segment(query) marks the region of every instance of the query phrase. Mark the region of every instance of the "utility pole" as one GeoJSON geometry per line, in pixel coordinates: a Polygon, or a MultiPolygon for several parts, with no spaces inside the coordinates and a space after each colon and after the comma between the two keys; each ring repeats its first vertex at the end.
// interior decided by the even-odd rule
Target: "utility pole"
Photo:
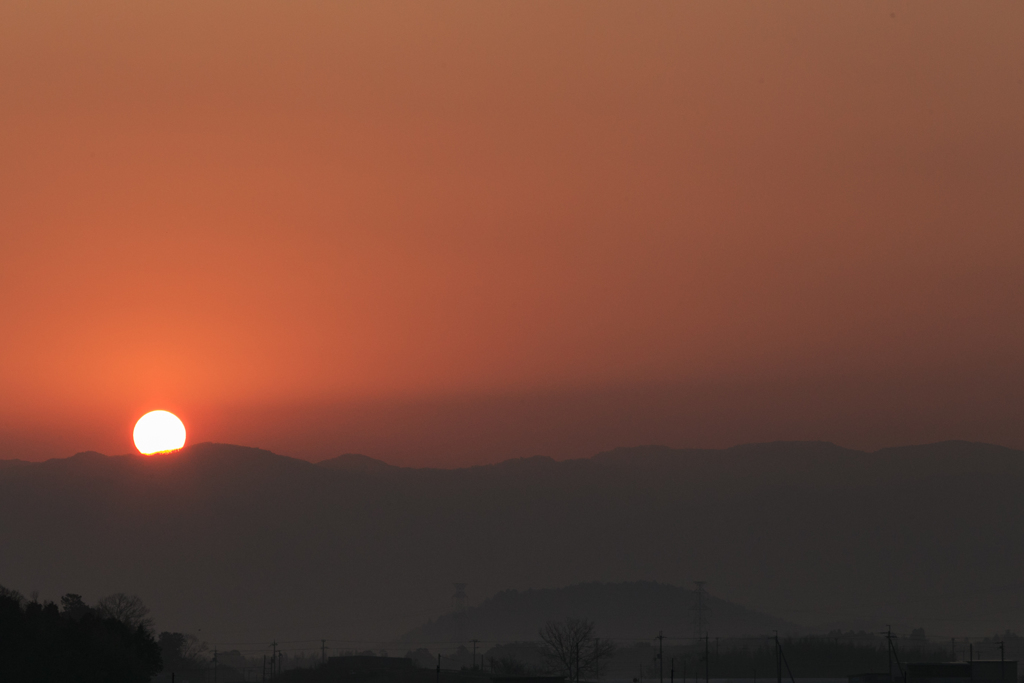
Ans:
{"type": "Polygon", "coordinates": [[[276,640],[272,642],[273,653],[271,660],[271,676],[272,678],[276,677],[276,666],[277,658],[276,645],[276,640]]]}
{"type": "Polygon", "coordinates": [[[891,626],[887,626],[887,631],[883,634],[886,638],[888,646],[889,672],[889,679],[890,683],[893,681],[892,674],[892,662],[894,657],[904,682],[906,683],[907,674],[899,660],[894,641],[895,637],[892,633],[891,626]]]}
{"type": "Polygon", "coordinates": [[[670,663],[670,683],[674,683],[674,658],[671,658],[670,663]]]}
{"type": "Polygon", "coordinates": [[[1005,681],[1005,656],[1004,641],[999,642],[1000,653],[1001,673],[1000,678],[1001,682],[1005,681]]]}
{"type": "Polygon", "coordinates": [[[663,683],[663,641],[664,637],[662,631],[659,631],[659,634],[656,638],[659,642],[658,661],[659,659],[659,683],[663,683]]]}
{"type": "Polygon", "coordinates": [[[887,630],[886,635],[888,650],[887,649],[888,659],[888,668],[889,682],[892,683],[893,679],[892,674],[892,641],[891,626],[887,626],[887,630]]]}
{"type": "MultiPolygon", "coordinates": [[[[264,653],[263,657],[262,678],[261,680],[265,683],[266,679],[266,656],[264,653]]],[[[173,674],[172,676],[172,683],[173,683],[173,674]]]]}
{"type": "Polygon", "coordinates": [[[474,638],[471,641],[473,645],[472,663],[472,667],[475,671],[476,667],[476,655],[477,645],[479,642],[479,640],[474,638]]]}
{"type": "Polygon", "coordinates": [[[782,679],[782,668],[784,663],[791,683],[795,683],[795,679],[789,666],[782,649],[781,643],[775,630],[776,657],[777,671],[777,682],[781,683],[782,679]]]}
{"type": "Polygon", "coordinates": [[[438,658],[436,670],[436,677],[437,683],[440,683],[441,665],[441,655],[442,654],[438,653],[438,658]]]}
{"type": "Polygon", "coordinates": [[[217,683],[217,679],[218,657],[217,648],[215,647],[213,655],[213,664],[214,670],[213,683],[217,683]]]}
{"type": "Polygon", "coordinates": [[[782,662],[781,645],[776,631],[774,636],[775,644],[777,679],[777,683],[782,683],[782,662]]]}
{"type": "Polygon", "coordinates": [[[709,636],[705,634],[705,683],[709,683],[710,679],[709,676],[709,636]]]}

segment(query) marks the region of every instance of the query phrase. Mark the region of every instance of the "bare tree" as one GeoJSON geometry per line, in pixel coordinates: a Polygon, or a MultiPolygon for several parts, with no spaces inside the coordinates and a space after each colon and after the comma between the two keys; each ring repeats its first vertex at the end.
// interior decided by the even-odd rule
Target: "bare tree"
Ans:
{"type": "Polygon", "coordinates": [[[153,623],[148,616],[150,611],[142,602],[138,596],[121,593],[116,593],[100,599],[96,607],[97,612],[103,617],[116,619],[134,628],[142,627],[148,631],[152,631],[153,623]]]}
{"type": "Polygon", "coordinates": [[[555,667],[566,674],[570,682],[579,682],[583,674],[595,672],[600,659],[609,657],[614,650],[614,645],[609,641],[602,642],[596,638],[594,622],[587,619],[568,618],[562,621],[548,621],[540,631],[539,635],[544,644],[543,654],[555,667]]]}
{"type": "Polygon", "coordinates": [[[209,646],[206,642],[202,641],[194,634],[184,634],[184,636],[181,653],[182,658],[186,660],[198,663],[204,662],[206,654],[209,650],[209,646]]]}

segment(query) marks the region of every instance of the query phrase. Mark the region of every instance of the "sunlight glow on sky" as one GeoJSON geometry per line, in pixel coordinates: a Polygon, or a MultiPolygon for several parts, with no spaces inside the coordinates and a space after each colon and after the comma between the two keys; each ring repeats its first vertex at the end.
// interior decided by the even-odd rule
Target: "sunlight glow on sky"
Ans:
{"type": "Polygon", "coordinates": [[[450,465],[537,454],[572,458],[620,445],[719,446],[754,440],[820,438],[862,448],[961,437],[1024,447],[1024,40],[1024,6],[1018,3],[618,3],[554,4],[256,3],[7,3],[0,11],[0,457],[62,457],[79,450],[131,451],[131,421],[153,404],[190,416],[190,441],[238,442],[314,459],[354,450],[398,463],[450,465]]]}

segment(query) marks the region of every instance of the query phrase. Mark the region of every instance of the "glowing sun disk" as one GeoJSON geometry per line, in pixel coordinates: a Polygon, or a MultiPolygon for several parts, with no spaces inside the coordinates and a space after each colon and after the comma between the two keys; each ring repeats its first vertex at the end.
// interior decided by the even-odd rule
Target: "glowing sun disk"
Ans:
{"type": "Polygon", "coordinates": [[[161,410],[156,410],[143,415],[136,423],[133,434],[134,442],[140,453],[146,455],[175,450],[182,448],[185,442],[186,434],[184,425],[178,417],[169,412],[161,410]]]}

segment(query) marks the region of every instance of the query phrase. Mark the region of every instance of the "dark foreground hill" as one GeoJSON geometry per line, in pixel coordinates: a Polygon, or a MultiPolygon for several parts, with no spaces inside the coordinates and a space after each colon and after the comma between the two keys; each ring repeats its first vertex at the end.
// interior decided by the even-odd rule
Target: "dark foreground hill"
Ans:
{"type": "Polygon", "coordinates": [[[580,583],[650,580],[684,586],[705,579],[712,594],[800,624],[822,627],[838,620],[872,629],[920,626],[945,635],[975,635],[999,628],[1024,629],[1024,497],[1024,453],[988,445],[955,442],[863,453],[824,443],[775,443],[719,450],[622,449],[575,462],[535,458],[457,470],[408,469],[376,465],[352,456],[321,466],[250,448],[203,443],[160,458],[90,454],[39,463],[4,462],[0,468],[0,584],[27,592],[38,589],[44,598],[75,591],[90,600],[116,591],[137,592],[153,609],[160,629],[199,632],[207,639],[255,642],[283,639],[390,639],[451,609],[451,582],[468,581],[471,603],[505,589],[546,588],[580,583]]]}
{"type": "MultiPolygon", "coordinates": [[[[502,591],[478,605],[459,613],[450,613],[410,631],[402,639],[413,644],[457,641],[462,633],[488,643],[508,643],[538,640],[538,631],[548,620],[561,620],[569,616],[588,618],[595,622],[599,635],[619,641],[632,640],[650,641],[659,631],[688,635],[693,631],[695,591],[665,584],[638,581],[615,583],[585,583],[557,589],[511,590],[502,591]]],[[[786,634],[799,633],[798,626],[715,597],[705,597],[707,613],[713,616],[713,631],[719,637],[737,637],[768,634],[776,630],[786,634]]]]}

